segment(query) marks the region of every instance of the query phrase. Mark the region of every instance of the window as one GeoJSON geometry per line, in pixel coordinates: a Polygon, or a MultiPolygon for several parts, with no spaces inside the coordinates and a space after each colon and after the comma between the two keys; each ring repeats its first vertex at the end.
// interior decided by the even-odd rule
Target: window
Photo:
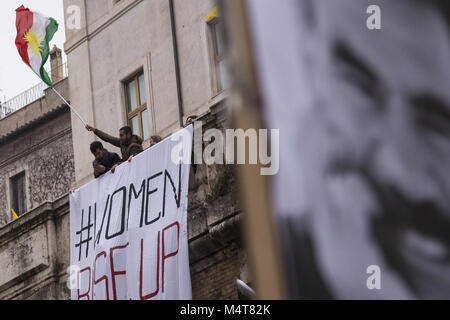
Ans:
{"type": "Polygon", "coordinates": [[[149,117],[147,107],[147,101],[145,87],[145,81],[144,74],[140,73],[129,80],[125,83],[128,125],[132,128],[134,134],[137,134],[145,140],[150,139],[149,122],[149,117]]]}
{"type": "Polygon", "coordinates": [[[221,19],[216,17],[212,19],[208,22],[210,32],[212,48],[211,52],[212,54],[213,65],[216,91],[217,94],[222,91],[228,87],[228,83],[226,67],[224,57],[224,49],[223,28],[221,19]]]}
{"type": "Polygon", "coordinates": [[[26,198],[26,186],[25,171],[15,176],[10,179],[11,185],[11,207],[19,216],[23,214],[27,211],[26,198]]]}

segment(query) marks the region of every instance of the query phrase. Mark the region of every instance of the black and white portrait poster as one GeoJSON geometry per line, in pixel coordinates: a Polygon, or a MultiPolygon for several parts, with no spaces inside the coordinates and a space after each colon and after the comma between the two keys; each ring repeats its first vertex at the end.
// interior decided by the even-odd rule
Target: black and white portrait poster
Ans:
{"type": "Polygon", "coordinates": [[[263,103],[265,123],[268,128],[280,129],[280,172],[271,179],[276,224],[281,238],[290,298],[350,299],[450,299],[450,19],[449,1],[413,0],[282,0],[248,0],[249,20],[263,103]]]}

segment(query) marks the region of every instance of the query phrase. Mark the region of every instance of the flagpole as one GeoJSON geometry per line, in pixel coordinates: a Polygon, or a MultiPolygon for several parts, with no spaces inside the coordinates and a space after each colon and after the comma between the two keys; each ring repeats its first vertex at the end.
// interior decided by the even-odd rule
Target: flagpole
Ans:
{"type": "Polygon", "coordinates": [[[79,114],[61,94],[52,86],[51,88],[66,104],[74,113],[81,121],[86,127],[87,125],[87,124],[84,120],[79,114]]]}
{"type": "MultiPolygon", "coordinates": [[[[65,102],[65,103],[72,111],[80,120],[86,127],[87,125],[87,124],[77,111],[76,111],[64,97],[52,86],[49,87],[65,102]]],[[[42,80],[41,76],[31,68],[32,71],[42,80]]]]}

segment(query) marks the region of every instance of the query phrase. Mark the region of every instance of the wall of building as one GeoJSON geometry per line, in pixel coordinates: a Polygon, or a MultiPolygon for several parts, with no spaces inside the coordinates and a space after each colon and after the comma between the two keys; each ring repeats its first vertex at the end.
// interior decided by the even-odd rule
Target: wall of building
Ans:
{"type": "Polygon", "coordinates": [[[240,274],[239,256],[238,258],[239,249],[231,246],[213,255],[212,259],[217,259],[216,263],[192,275],[191,279],[192,283],[193,297],[194,300],[235,300],[238,298],[236,281],[236,276],[240,274]]]}
{"type": "MultiPolygon", "coordinates": [[[[44,97],[0,120],[0,271],[0,300],[9,299],[31,299],[38,300],[69,299],[66,283],[66,268],[69,263],[69,205],[68,190],[75,185],[74,162],[70,111],[51,90],[47,89],[44,97]],[[11,221],[10,178],[25,170],[26,184],[27,211],[15,221],[11,221]]],[[[55,85],[56,89],[68,99],[69,95],[68,82],[66,78],[55,85]]]]}
{"type": "Polygon", "coordinates": [[[43,204],[11,223],[0,228],[0,275],[0,300],[66,300],[70,298],[69,291],[66,283],[68,278],[67,269],[69,262],[69,245],[68,241],[69,215],[69,200],[67,195],[55,201],[43,204]]]}
{"type": "MultiPolygon", "coordinates": [[[[66,271],[70,263],[69,240],[69,203],[67,192],[76,183],[79,187],[92,179],[92,156],[88,147],[95,137],[87,132],[79,120],[67,111],[54,114],[58,98],[48,91],[46,97],[0,121],[0,138],[9,136],[0,147],[0,268],[5,271],[0,276],[0,299],[69,299],[69,291],[66,284],[68,276],[66,271]],[[28,172],[29,213],[10,223],[8,190],[9,176],[24,169],[28,172]],[[17,130],[27,127],[41,117],[45,119],[28,130],[17,130]]],[[[81,30],[66,30],[67,40],[65,50],[68,55],[69,78],[58,85],[58,90],[71,99],[71,103],[89,123],[111,133],[116,133],[120,127],[126,124],[125,101],[122,81],[137,71],[144,70],[151,133],[167,136],[179,128],[176,84],[168,0],[121,0],[114,6],[114,0],[64,0],[65,11],[73,4],[81,9],[81,30]]],[[[194,299],[237,299],[236,279],[251,282],[247,269],[247,259],[240,240],[240,211],[233,173],[230,168],[220,165],[211,166],[199,165],[190,178],[188,221],[190,266],[194,299]]],[[[189,1],[175,0],[176,29],[178,37],[182,90],[185,116],[193,114],[201,115],[205,130],[212,127],[224,129],[227,117],[224,103],[225,93],[215,95],[211,82],[206,16],[214,6],[214,1],[193,0],[189,1]]]]}
{"type": "MultiPolygon", "coordinates": [[[[200,163],[195,171],[192,169],[190,178],[188,216],[188,232],[190,267],[192,283],[193,299],[238,299],[236,281],[240,279],[247,283],[251,283],[251,278],[248,271],[247,256],[241,242],[240,221],[241,214],[233,172],[230,167],[220,165],[208,166],[200,163]]],[[[67,269],[70,265],[69,212],[69,196],[65,195],[58,199],[51,200],[53,196],[46,194],[49,200],[30,211],[15,221],[0,227],[0,270],[0,299],[31,299],[36,300],[70,299],[70,292],[67,286],[68,276],[67,269]]],[[[224,129],[226,118],[226,110],[223,104],[218,104],[198,120],[203,122],[204,129],[213,128],[224,129]]],[[[48,122],[49,127],[56,128],[58,123],[48,122]]],[[[56,186],[46,186],[57,190],[58,182],[54,181],[56,186]]],[[[63,164],[60,168],[67,168],[63,164]]]]}
{"type": "MultiPolygon", "coordinates": [[[[247,255],[243,247],[241,236],[241,212],[237,187],[234,175],[234,167],[223,165],[213,165],[199,164],[196,171],[192,170],[190,180],[188,215],[189,251],[193,296],[194,299],[238,299],[236,281],[238,279],[250,284],[252,280],[248,270],[247,255]]],[[[219,103],[203,116],[197,120],[202,122],[204,132],[212,127],[224,131],[227,119],[225,103],[219,103]]]]}
{"type": "MultiPolygon", "coordinates": [[[[151,134],[169,135],[179,127],[177,93],[169,7],[169,0],[123,0],[119,1],[109,0],[94,1],[76,0],[63,0],[66,12],[75,6],[81,10],[81,29],[66,28],[66,38],[65,51],[68,56],[68,66],[71,71],[70,84],[72,102],[87,121],[98,128],[117,135],[118,129],[127,123],[123,83],[128,77],[141,70],[144,72],[149,120],[151,134]]],[[[178,43],[182,92],[185,117],[192,114],[202,114],[220,99],[212,91],[209,48],[207,33],[207,16],[214,6],[216,1],[210,0],[181,1],[175,0],[174,5],[178,43]]],[[[92,156],[83,147],[96,137],[86,131],[82,123],[73,116],[72,123],[74,135],[78,138],[74,142],[76,179],[79,186],[93,179],[89,165],[92,156]]]]}

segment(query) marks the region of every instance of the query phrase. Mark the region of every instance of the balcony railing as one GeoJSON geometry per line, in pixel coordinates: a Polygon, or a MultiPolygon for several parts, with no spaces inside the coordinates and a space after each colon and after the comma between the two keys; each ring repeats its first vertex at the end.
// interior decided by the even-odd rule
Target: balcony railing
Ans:
{"type": "MultiPolygon", "coordinates": [[[[40,83],[25,91],[13,98],[8,100],[2,104],[0,101],[0,119],[1,119],[18,110],[28,105],[41,98],[45,95],[45,91],[49,86],[43,82],[40,83]]],[[[59,67],[62,68],[62,79],[56,79],[58,82],[63,79],[67,78],[68,74],[67,64],[65,63],[59,67]]],[[[50,77],[51,75],[50,70],[46,70],[50,77]]]]}

